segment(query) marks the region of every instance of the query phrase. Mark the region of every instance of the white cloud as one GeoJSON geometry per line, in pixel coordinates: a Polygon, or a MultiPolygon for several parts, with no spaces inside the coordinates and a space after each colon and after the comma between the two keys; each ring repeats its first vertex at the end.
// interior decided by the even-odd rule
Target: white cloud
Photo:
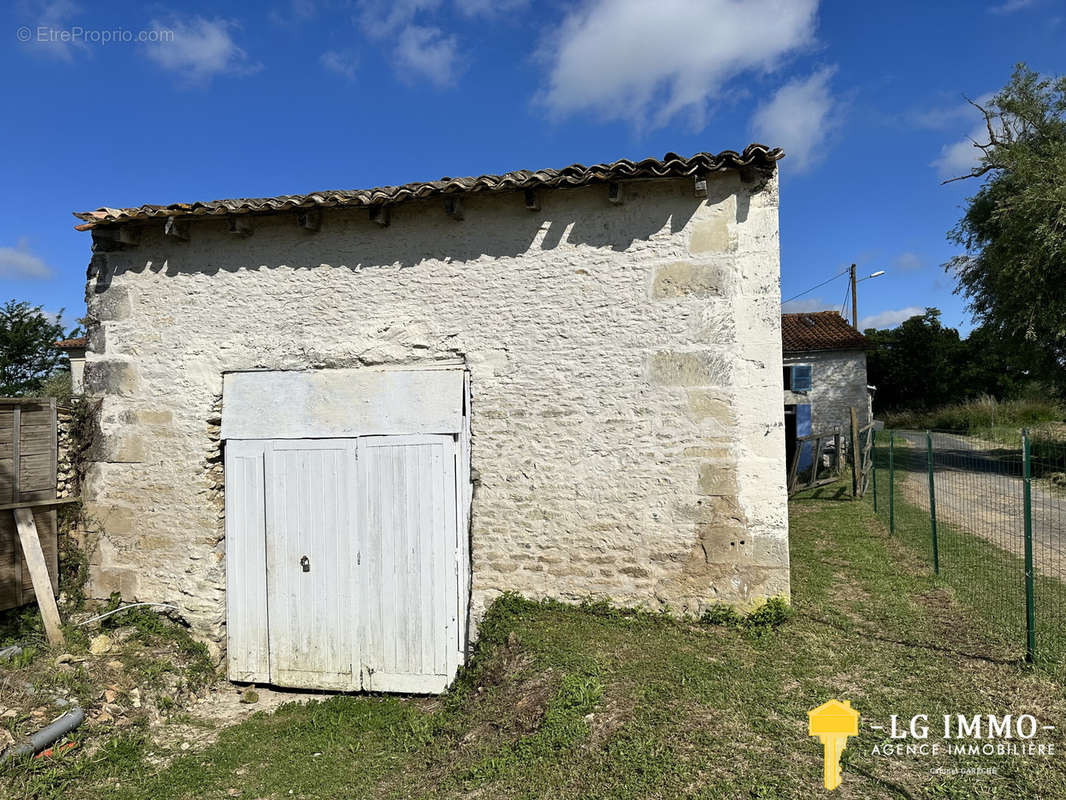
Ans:
{"type": "Polygon", "coordinates": [[[896,257],[893,263],[894,268],[903,271],[913,271],[921,268],[923,264],[922,260],[919,255],[911,251],[907,251],[896,257]]]}
{"type": "Polygon", "coordinates": [[[324,69],[339,75],[351,81],[355,79],[358,58],[349,51],[339,51],[331,50],[322,53],[318,60],[324,69]]]}
{"type": "Polygon", "coordinates": [[[805,313],[826,310],[836,310],[832,305],[821,298],[800,298],[798,299],[790,300],[782,304],[782,313],[805,313]]]}
{"type": "Polygon", "coordinates": [[[882,329],[895,327],[911,317],[924,314],[925,310],[923,307],[908,307],[896,310],[886,310],[874,315],[863,317],[860,321],[860,330],[865,330],[869,328],[882,329]]]}
{"type": "Polygon", "coordinates": [[[1034,0],[1004,0],[1006,1],[996,6],[988,8],[989,13],[1003,15],[1014,13],[1034,5],[1034,0]]]}
{"type": "MultiPolygon", "coordinates": [[[[940,156],[930,163],[937,171],[941,178],[949,178],[967,174],[980,163],[981,151],[975,146],[974,141],[986,143],[988,139],[987,127],[982,114],[973,104],[968,102],[937,111],[933,110],[925,112],[926,118],[929,122],[943,120],[943,127],[948,127],[950,123],[965,122],[976,119],[966,137],[957,141],[946,144],[941,148],[940,156]]],[[[979,96],[975,102],[982,107],[987,107],[994,97],[994,93],[988,92],[979,96]]]]}
{"type": "Polygon", "coordinates": [[[661,0],[593,0],[568,14],[556,30],[546,31],[541,55],[549,62],[547,84],[534,100],[558,117],[588,110],[606,119],[625,119],[637,124],[661,125],[683,110],[701,120],[708,103],[720,95],[725,83],[745,72],[772,72],[786,56],[814,43],[817,0],[661,0]]]}
{"type": "Polygon", "coordinates": [[[982,122],[974,126],[966,138],[943,146],[939,157],[931,163],[937,170],[939,176],[944,179],[969,174],[980,162],[981,152],[974,142],[987,143],[988,137],[986,124],[982,122]]]}
{"type": "Polygon", "coordinates": [[[440,6],[441,0],[364,0],[358,18],[360,25],[368,35],[377,38],[387,37],[410,25],[418,13],[435,10],[440,6]]]}
{"type": "MultiPolygon", "coordinates": [[[[463,68],[458,37],[445,33],[440,27],[416,23],[416,18],[438,11],[442,0],[364,0],[357,21],[368,36],[392,44],[392,61],[398,77],[405,82],[411,84],[424,79],[441,88],[455,85],[463,68]]],[[[464,10],[463,3],[458,0],[461,10],[470,14],[480,13],[481,4],[488,8],[491,4],[470,0],[465,4],[470,10],[464,10]]]]}
{"type": "Polygon", "coordinates": [[[43,40],[38,37],[41,29],[52,31],[69,31],[74,25],[72,18],[83,9],[71,0],[24,0],[18,7],[19,15],[31,29],[31,39],[26,45],[31,51],[70,62],[77,51],[89,52],[88,44],[83,40],[67,41],[54,40],[46,33],[43,40]]]}
{"type": "Polygon", "coordinates": [[[315,17],[319,11],[315,0],[289,0],[286,6],[272,9],[268,15],[271,21],[275,24],[285,26],[307,21],[315,17]]]}
{"type": "Polygon", "coordinates": [[[145,54],[161,67],[178,73],[184,81],[191,84],[206,83],[216,75],[225,74],[243,75],[257,71],[261,65],[250,63],[247,54],[234,41],[231,32],[239,27],[234,21],[219,19],[210,20],[200,17],[196,17],[187,23],[176,18],[166,24],[153,19],[151,26],[153,30],[173,32],[172,40],[155,42],[145,47],[145,54]]]}
{"type": "Polygon", "coordinates": [[[834,102],[829,89],[829,82],[836,69],[827,67],[816,72],[806,79],[794,79],[780,88],[769,101],[756,110],[752,123],[755,139],[769,145],[782,146],[794,171],[804,171],[818,162],[825,152],[825,140],[835,125],[834,102]]]}
{"type": "Polygon", "coordinates": [[[21,238],[15,247],[0,247],[0,278],[13,279],[26,278],[31,279],[46,279],[52,277],[52,269],[39,257],[34,255],[29,251],[28,242],[25,238],[21,238]]]}
{"type": "Polygon", "coordinates": [[[529,0],[455,0],[455,6],[461,13],[467,16],[494,16],[518,10],[528,5],[529,0]]]}
{"type": "Polygon", "coordinates": [[[398,74],[405,81],[412,82],[420,78],[427,79],[438,87],[445,87],[454,85],[462,68],[459,57],[458,40],[453,36],[445,35],[439,28],[410,25],[401,30],[397,38],[394,54],[398,74]]]}

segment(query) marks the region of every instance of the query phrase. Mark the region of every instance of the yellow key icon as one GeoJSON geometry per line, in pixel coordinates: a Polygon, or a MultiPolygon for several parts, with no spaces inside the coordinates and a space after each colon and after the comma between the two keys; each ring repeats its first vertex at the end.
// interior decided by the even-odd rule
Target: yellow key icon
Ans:
{"type": "Polygon", "coordinates": [[[824,782],[826,790],[833,790],[841,784],[840,757],[846,746],[848,736],[858,736],[859,712],[851,708],[850,701],[840,701],[833,699],[808,712],[809,724],[809,735],[818,737],[824,748],[824,782]]]}

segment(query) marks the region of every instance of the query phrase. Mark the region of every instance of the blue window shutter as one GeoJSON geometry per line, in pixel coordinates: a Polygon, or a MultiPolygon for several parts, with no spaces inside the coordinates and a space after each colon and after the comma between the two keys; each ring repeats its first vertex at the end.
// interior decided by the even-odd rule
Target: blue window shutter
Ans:
{"type": "MultiPolygon", "coordinates": [[[[798,437],[811,435],[811,405],[796,405],[796,433],[798,437]]],[[[798,469],[802,471],[809,469],[814,459],[813,449],[814,445],[813,441],[798,443],[800,451],[798,469]]]]}
{"type": "Polygon", "coordinates": [[[811,365],[795,365],[792,369],[792,391],[810,391],[812,383],[812,370],[811,365]]]}

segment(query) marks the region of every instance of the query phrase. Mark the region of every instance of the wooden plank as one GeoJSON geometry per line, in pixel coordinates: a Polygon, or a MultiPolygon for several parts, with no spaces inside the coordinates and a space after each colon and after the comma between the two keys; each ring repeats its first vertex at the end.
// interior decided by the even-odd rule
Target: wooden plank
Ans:
{"type": "Polygon", "coordinates": [[[269,618],[268,652],[271,682],[278,685],[303,688],[359,688],[359,675],[353,668],[356,624],[350,599],[356,583],[353,578],[357,548],[352,507],[354,501],[355,441],[348,439],[274,441],[266,457],[266,554],[269,618]]]}
{"type": "Polygon", "coordinates": [[[50,398],[50,419],[51,425],[50,429],[51,475],[51,485],[55,493],[58,494],[58,423],[57,404],[55,398],[50,398]]]}
{"type": "Polygon", "coordinates": [[[364,689],[379,691],[439,691],[453,678],[458,665],[458,650],[455,645],[458,633],[457,605],[450,600],[458,594],[457,539],[456,443],[451,436],[387,436],[359,438],[360,535],[362,544],[362,608],[366,618],[363,640],[364,689]]]}
{"type": "Polygon", "coordinates": [[[17,607],[21,604],[21,589],[22,583],[20,571],[21,553],[17,540],[17,535],[13,516],[9,513],[0,515],[0,610],[5,610],[17,607]]]}
{"type": "Polygon", "coordinates": [[[49,642],[55,646],[63,646],[65,641],[61,628],[61,623],[52,585],[32,510],[21,508],[13,511],[23,553],[31,575],[36,596],[49,642]]]}
{"type": "Polygon", "coordinates": [[[227,577],[226,594],[228,675],[231,680],[269,683],[267,582],[266,555],[264,442],[236,441],[227,444],[225,451],[225,540],[227,577]]]}
{"type": "Polygon", "coordinates": [[[14,467],[12,471],[12,484],[10,497],[12,502],[16,502],[19,500],[21,463],[21,408],[16,406],[13,417],[13,451],[12,455],[14,467]]]}
{"type": "Polygon", "coordinates": [[[851,441],[851,447],[852,487],[853,498],[857,499],[860,495],[859,486],[860,466],[859,462],[860,448],[859,428],[858,423],[857,412],[855,408],[851,406],[850,411],[851,441]]]}
{"type": "Polygon", "coordinates": [[[0,398],[0,408],[5,407],[32,406],[48,406],[47,398],[0,398]]]}
{"type": "Polygon", "coordinates": [[[12,510],[16,508],[32,508],[53,507],[63,505],[76,503],[80,501],[80,497],[72,497],[68,498],[53,498],[37,500],[28,500],[11,503],[0,504],[0,511],[5,511],[12,510]]]}
{"type": "MultiPolygon", "coordinates": [[[[33,508],[32,511],[37,528],[38,536],[52,583],[53,592],[58,595],[58,562],[57,517],[56,512],[48,508],[33,508]]],[[[21,605],[34,601],[35,593],[30,572],[21,549],[18,555],[20,563],[21,575],[21,605]]]]}
{"type": "Polygon", "coordinates": [[[462,428],[463,370],[450,368],[411,370],[339,369],[331,370],[238,372],[224,376],[222,438],[251,440],[348,438],[363,435],[460,433],[462,428]]]}
{"type": "Polygon", "coordinates": [[[20,500],[27,499],[47,499],[55,497],[55,464],[50,452],[29,454],[23,453],[20,462],[19,479],[20,500]],[[40,492],[47,492],[47,497],[41,496],[40,492]],[[31,493],[34,497],[27,497],[31,493]]]}
{"type": "Polygon", "coordinates": [[[789,469],[787,488],[789,494],[793,493],[796,489],[796,485],[798,476],[798,466],[801,455],[803,442],[797,439],[793,454],[793,459],[789,469]]]}

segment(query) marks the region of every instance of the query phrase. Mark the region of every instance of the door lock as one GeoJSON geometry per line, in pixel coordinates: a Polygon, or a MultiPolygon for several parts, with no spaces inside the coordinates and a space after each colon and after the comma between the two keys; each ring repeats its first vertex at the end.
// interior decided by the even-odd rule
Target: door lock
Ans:
{"type": "Polygon", "coordinates": [[[308,556],[304,555],[299,562],[303,572],[310,572],[310,562],[308,556]]]}

